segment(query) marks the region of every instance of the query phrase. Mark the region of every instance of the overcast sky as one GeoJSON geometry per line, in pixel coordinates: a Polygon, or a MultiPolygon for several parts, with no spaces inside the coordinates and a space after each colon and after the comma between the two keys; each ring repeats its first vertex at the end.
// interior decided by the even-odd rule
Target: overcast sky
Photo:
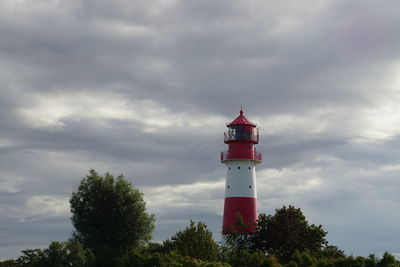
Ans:
{"type": "Polygon", "coordinates": [[[259,125],[261,138],[258,150],[264,154],[264,161],[257,169],[259,213],[272,214],[276,208],[291,204],[301,208],[311,224],[321,224],[328,232],[328,241],[350,254],[365,255],[387,251],[400,254],[400,178],[400,113],[400,6],[397,0],[379,1],[309,0],[256,1],[208,0],[179,1],[85,0],[0,0],[0,259],[19,256],[22,249],[45,247],[52,241],[66,241],[72,232],[68,199],[91,167],[102,173],[123,174],[145,194],[148,210],[156,215],[156,229],[153,235],[154,241],[162,241],[187,225],[190,219],[205,221],[213,231],[216,240],[220,240],[226,168],[219,161],[219,153],[227,148],[222,139],[226,123],[238,115],[242,103],[246,117],[259,125]]]}

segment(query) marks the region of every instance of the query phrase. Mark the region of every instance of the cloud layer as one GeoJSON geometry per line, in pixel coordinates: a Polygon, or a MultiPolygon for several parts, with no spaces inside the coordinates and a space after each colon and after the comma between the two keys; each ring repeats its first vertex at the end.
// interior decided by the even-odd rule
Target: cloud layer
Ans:
{"type": "Polygon", "coordinates": [[[396,0],[378,4],[373,1],[241,1],[161,1],[47,0],[2,0],[0,7],[0,257],[17,257],[21,249],[47,246],[51,240],[66,240],[72,231],[67,199],[91,167],[101,172],[123,173],[136,186],[144,192],[149,211],[155,213],[158,222],[153,240],[161,241],[186,226],[190,219],[205,221],[215,233],[214,237],[219,240],[223,203],[225,168],[219,161],[219,152],[226,149],[222,139],[225,123],[234,119],[242,103],[248,117],[259,124],[262,138],[257,150],[264,152],[264,163],[258,167],[259,212],[270,213],[283,205],[294,204],[301,207],[310,222],[323,225],[328,232],[329,241],[349,253],[364,255],[388,251],[399,254],[400,231],[396,224],[400,219],[397,207],[399,200],[400,117],[397,113],[400,96],[400,13],[396,0]]]}

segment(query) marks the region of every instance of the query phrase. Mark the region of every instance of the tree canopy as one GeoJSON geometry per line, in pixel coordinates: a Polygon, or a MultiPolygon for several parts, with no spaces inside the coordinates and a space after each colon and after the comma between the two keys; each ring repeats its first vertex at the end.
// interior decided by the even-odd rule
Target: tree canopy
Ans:
{"type": "Polygon", "coordinates": [[[151,215],[146,212],[146,204],[143,198],[143,194],[139,190],[135,188],[121,175],[115,179],[108,171],[104,176],[100,176],[95,170],[90,170],[90,173],[81,181],[77,191],[73,192],[70,201],[72,216],[71,220],[75,229],[75,237],[87,247],[94,249],[107,247],[124,251],[128,249],[133,248],[146,241],[150,240],[152,232],[154,228],[154,215],[151,215]]]}
{"type": "Polygon", "coordinates": [[[257,223],[257,230],[252,239],[254,248],[276,256],[284,261],[288,261],[295,251],[306,252],[315,255],[322,253],[323,247],[327,244],[327,240],[325,239],[327,232],[323,229],[321,225],[309,225],[300,208],[296,208],[290,205],[289,207],[284,206],[280,209],[276,209],[276,213],[273,215],[260,214],[257,223]]]}
{"type": "Polygon", "coordinates": [[[194,221],[190,221],[189,225],[185,230],[175,233],[171,238],[171,239],[164,242],[165,246],[169,247],[169,250],[177,250],[180,254],[202,260],[209,261],[216,261],[219,257],[219,247],[217,243],[213,240],[212,236],[212,232],[208,229],[206,224],[202,222],[195,223],[194,221]]]}

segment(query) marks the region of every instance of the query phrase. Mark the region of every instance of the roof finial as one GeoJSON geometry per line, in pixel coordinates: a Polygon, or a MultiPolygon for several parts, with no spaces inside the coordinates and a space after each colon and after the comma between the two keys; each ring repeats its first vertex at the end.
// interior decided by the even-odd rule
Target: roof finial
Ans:
{"type": "Polygon", "coordinates": [[[241,103],[240,115],[243,115],[243,112],[242,105],[241,103]]]}

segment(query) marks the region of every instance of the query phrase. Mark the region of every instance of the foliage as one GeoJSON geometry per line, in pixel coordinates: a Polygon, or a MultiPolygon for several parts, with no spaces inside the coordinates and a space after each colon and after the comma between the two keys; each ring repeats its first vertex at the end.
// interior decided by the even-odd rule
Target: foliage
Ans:
{"type": "Polygon", "coordinates": [[[9,260],[6,260],[2,262],[0,262],[0,267],[17,267],[21,266],[17,261],[12,259],[7,259],[9,260]]]}
{"type": "MultiPolygon", "coordinates": [[[[157,267],[177,266],[184,267],[226,267],[230,266],[237,267],[316,267],[400,267],[400,262],[391,254],[386,251],[380,259],[371,254],[369,257],[360,257],[346,256],[339,258],[333,258],[314,256],[307,252],[301,252],[296,251],[291,257],[289,262],[285,264],[279,263],[278,259],[271,255],[266,255],[262,251],[252,252],[246,249],[240,249],[239,251],[231,250],[224,254],[224,262],[208,261],[204,261],[180,254],[176,251],[164,252],[150,252],[148,248],[140,248],[142,249],[133,250],[118,259],[114,259],[114,262],[109,261],[107,266],[105,263],[101,266],[142,267],[154,266],[157,267]]],[[[95,262],[92,254],[77,244],[72,244],[68,242],[54,242],[46,249],[38,249],[24,250],[22,256],[16,260],[7,260],[0,263],[0,267],[8,267],[31,266],[36,267],[53,266],[57,267],[72,266],[100,266],[97,261],[95,262]],[[77,248],[75,252],[65,249],[69,246],[76,246],[77,248]]]]}
{"type": "Polygon", "coordinates": [[[296,252],[291,256],[291,260],[289,263],[289,265],[294,265],[295,262],[295,266],[300,267],[306,267],[313,266],[316,264],[317,260],[308,253],[307,252],[299,253],[298,251],[294,251],[296,252]]]}
{"type": "Polygon", "coordinates": [[[23,255],[19,257],[16,261],[19,264],[16,266],[41,266],[52,266],[57,267],[72,266],[81,267],[90,265],[93,260],[93,257],[89,250],[84,249],[82,245],[76,241],[70,241],[66,242],[52,242],[47,249],[30,249],[22,251],[23,255]]]}
{"type": "Polygon", "coordinates": [[[43,260],[45,256],[43,250],[39,249],[27,249],[21,251],[23,255],[18,258],[17,261],[20,265],[21,266],[41,266],[43,260]]]}
{"type": "Polygon", "coordinates": [[[230,231],[223,236],[226,242],[225,247],[229,250],[239,251],[247,249],[251,249],[254,245],[253,238],[254,240],[254,229],[252,232],[252,228],[250,228],[248,224],[244,223],[243,217],[242,217],[240,213],[237,213],[236,216],[235,224],[230,231]]]}
{"type": "Polygon", "coordinates": [[[229,265],[225,263],[209,261],[204,261],[187,256],[181,255],[176,251],[172,251],[167,253],[161,253],[155,252],[150,254],[142,253],[135,253],[130,255],[130,259],[125,266],[146,267],[150,266],[161,267],[223,267],[229,267],[229,265]]]}
{"type": "Polygon", "coordinates": [[[400,266],[400,264],[393,255],[387,252],[386,251],[383,255],[382,259],[378,262],[378,266],[386,267],[399,266],[400,266]]]}
{"type": "Polygon", "coordinates": [[[330,245],[326,245],[322,250],[321,256],[328,258],[336,259],[340,258],[344,258],[346,257],[344,251],[337,248],[339,247],[331,245],[330,245]]]}
{"type": "MultiPolygon", "coordinates": [[[[145,245],[146,246],[141,247],[140,252],[143,253],[149,254],[157,252],[160,253],[166,253],[172,251],[172,250],[171,246],[167,245],[166,247],[165,242],[163,243],[158,243],[150,242],[145,245]]],[[[169,239],[168,241],[170,242],[169,239]]]]}
{"type": "Polygon", "coordinates": [[[44,251],[45,256],[47,259],[48,266],[86,266],[90,260],[90,252],[84,249],[80,243],[76,241],[72,241],[68,242],[52,242],[49,246],[49,248],[44,251]]]}
{"type": "Polygon", "coordinates": [[[276,258],[272,256],[268,256],[264,253],[260,251],[256,252],[252,252],[247,249],[233,248],[228,250],[224,251],[224,260],[232,266],[235,267],[277,267],[281,266],[276,258]]]}
{"type": "Polygon", "coordinates": [[[285,266],[308,267],[370,267],[381,267],[385,266],[389,267],[400,267],[400,262],[396,260],[392,254],[386,252],[380,260],[375,257],[373,254],[368,257],[361,257],[345,256],[338,258],[315,257],[306,252],[301,253],[295,252],[292,256],[290,262],[285,266]]]}
{"type": "Polygon", "coordinates": [[[206,261],[214,261],[218,260],[219,256],[219,247],[217,243],[213,240],[212,236],[212,232],[208,229],[206,224],[202,222],[198,222],[197,225],[194,221],[190,221],[189,226],[184,230],[178,232],[171,237],[171,240],[164,241],[164,246],[166,251],[177,250],[180,254],[194,258],[206,261]]]}
{"type": "Polygon", "coordinates": [[[275,255],[283,262],[288,262],[295,251],[303,252],[307,252],[313,255],[320,255],[322,252],[323,246],[327,244],[325,237],[327,232],[323,230],[322,225],[309,225],[301,210],[292,206],[287,207],[285,206],[277,210],[274,216],[261,214],[257,222],[257,231],[253,238],[254,250],[264,251],[266,253],[275,255]]]}
{"type": "Polygon", "coordinates": [[[112,175],[107,172],[104,176],[100,176],[96,171],[90,170],[90,174],[83,178],[77,191],[73,192],[70,200],[71,210],[73,215],[71,219],[76,231],[75,236],[86,247],[93,249],[101,254],[104,253],[105,248],[114,250],[123,253],[149,240],[154,227],[154,215],[149,215],[146,211],[145,202],[143,199],[143,194],[135,188],[121,175],[115,179],[112,175]]]}

